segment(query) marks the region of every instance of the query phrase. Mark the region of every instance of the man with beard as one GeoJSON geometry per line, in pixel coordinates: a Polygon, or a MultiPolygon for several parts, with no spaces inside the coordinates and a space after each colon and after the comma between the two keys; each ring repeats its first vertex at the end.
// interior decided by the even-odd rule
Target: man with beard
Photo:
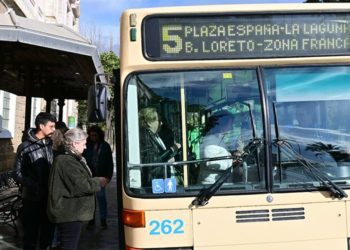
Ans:
{"type": "Polygon", "coordinates": [[[46,249],[51,243],[53,232],[53,226],[49,221],[46,213],[48,190],[48,179],[49,171],[53,161],[52,142],[50,138],[55,130],[56,117],[49,113],[41,112],[36,116],[35,123],[36,128],[30,129],[24,132],[22,139],[22,143],[18,146],[14,168],[15,176],[16,180],[21,184],[21,188],[23,201],[23,249],[35,249],[38,241],[40,249],[46,249]]]}

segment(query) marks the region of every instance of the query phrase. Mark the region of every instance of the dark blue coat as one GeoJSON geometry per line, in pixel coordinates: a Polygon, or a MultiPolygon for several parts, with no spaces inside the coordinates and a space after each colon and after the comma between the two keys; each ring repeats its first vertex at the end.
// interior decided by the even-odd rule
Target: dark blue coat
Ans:
{"type": "Polygon", "coordinates": [[[89,140],[88,140],[86,145],[86,149],[84,150],[83,155],[86,160],[89,167],[93,175],[93,176],[104,177],[111,179],[113,175],[113,160],[111,148],[109,144],[105,141],[100,142],[98,146],[97,153],[98,155],[95,161],[94,156],[94,144],[89,140]]]}

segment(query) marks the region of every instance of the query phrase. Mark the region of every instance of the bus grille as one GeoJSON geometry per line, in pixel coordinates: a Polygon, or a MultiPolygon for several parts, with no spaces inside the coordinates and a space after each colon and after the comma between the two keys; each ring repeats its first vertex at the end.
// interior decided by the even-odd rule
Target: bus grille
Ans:
{"type": "Polygon", "coordinates": [[[304,208],[300,207],[302,208],[297,208],[279,209],[272,209],[272,221],[291,220],[298,220],[305,219],[305,215],[304,208]]]}
{"type": "Polygon", "coordinates": [[[250,210],[240,211],[236,211],[236,221],[237,223],[252,222],[262,222],[269,221],[269,210],[265,209],[267,210],[250,210]]]}
{"type": "Polygon", "coordinates": [[[266,209],[258,210],[252,210],[236,211],[236,222],[238,223],[261,222],[273,221],[296,220],[301,220],[305,219],[305,211],[303,207],[302,207],[297,208],[275,209],[270,210],[266,209]]]}

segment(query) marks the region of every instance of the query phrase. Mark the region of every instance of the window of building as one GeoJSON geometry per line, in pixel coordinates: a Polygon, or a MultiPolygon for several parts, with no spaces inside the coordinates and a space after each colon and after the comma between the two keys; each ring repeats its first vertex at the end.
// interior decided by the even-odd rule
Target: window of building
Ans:
{"type": "Polygon", "coordinates": [[[4,92],[3,99],[3,104],[2,121],[2,128],[7,129],[9,129],[9,125],[10,103],[10,94],[8,92],[4,92]]]}
{"type": "Polygon", "coordinates": [[[0,91],[0,138],[11,138],[11,132],[13,132],[11,128],[10,120],[11,116],[10,108],[11,106],[11,98],[10,93],[4,91],[0,91]]]}

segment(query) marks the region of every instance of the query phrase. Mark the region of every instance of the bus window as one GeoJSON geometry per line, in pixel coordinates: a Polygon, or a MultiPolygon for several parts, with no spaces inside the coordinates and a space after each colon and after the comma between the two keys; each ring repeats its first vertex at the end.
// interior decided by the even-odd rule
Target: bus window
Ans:
{"type": "Polygon", "coordinates": [[[276,116],[271,118],[271,132],[277,140],[284,143],[288,148],[275,146],[273,154],[275,160],[274,164],[275,168],[274,177],[275,181],[281,183],[274,187],[287,188],[294,188],[296,183],[305,182],[311,185],[318,185],[316,180],[308,172],[298,158],[311,162],[328,177],[336,181],[344,180],[350,178],[350,148],[349,144],[350,136],[350,125],[347,118],[350,99],[348,94],[350,90],[350,66],[338,66],[308,67],[286,68],[282,69],[274,68],[263,70],[266,76],[270,103],[271,115],[273,111],[272,101],[275,105],[276,116]],[[276,138],[276,131],[279,131],[279,138],[276,138]]]}
{"type": "MultiPolygon", "coordinates": [[[[231,168],[235,158],[242,153],[254,136],[263,137],[261,104],[256,69],[248,70],[224,70],[173,72],[169,73],[165,72],[134,74],[128,80],[126,112],[127,116],[128,150],[127,184],[130,191],[137,194],[158,195],[179,195],[199,191],[203,186],[213,184],[224,172],[227,168],[231,168]],[[225,157],[228,159],[216,160],[211,158],[225,157]],[[169,180],[171,184],[172,190],[167,190],[169,180]],[[255,136],[253,131],[257,132],[255,136]]],[[[239,167],[232,169],[232,176],[224,183],[224,188],[233,192],[248,192],[265,189],[265,171],[264,150],[253,152],[239,167]]]]}

